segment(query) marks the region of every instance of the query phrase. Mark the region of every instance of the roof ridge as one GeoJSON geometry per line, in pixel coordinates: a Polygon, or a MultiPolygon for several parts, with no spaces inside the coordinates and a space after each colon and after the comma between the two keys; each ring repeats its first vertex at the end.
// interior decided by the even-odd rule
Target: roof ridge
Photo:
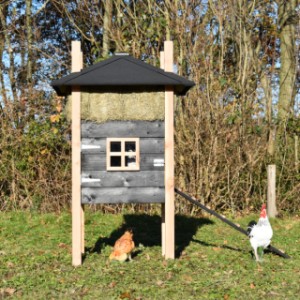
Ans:
{"type": "Polygon", "coordinates": [[[166,77],[170,77],[167,75],[171,75],[173,76],[178,78],[171,78],[173,79],[180,83],[184,83],[183,82],[180,77],[181,76],[173,72],[166,71],[158,67],[156,67],[152,65],[148,64],[145,62],[141,60],[139,60],[131,56],[125,56],[128,58],[132,58],[134,61],[131,62],[133,63],[140,66],[141,62],[143,65],[140,67],[143,67],[147,69],[150,69],[166,77]]]}
{"type": "Polygon", "coordinates": [[[99,62],[93,65],[91,65],[87,67],[84,69],[82,69],[80,73],[83,74],[89,73],[91,71],[100,67],[100,63],[101,65],[101,67],[108,65],[120,59],[122,59],[122,57],[116,56],[114,55],[105,60],[99,62]]]}

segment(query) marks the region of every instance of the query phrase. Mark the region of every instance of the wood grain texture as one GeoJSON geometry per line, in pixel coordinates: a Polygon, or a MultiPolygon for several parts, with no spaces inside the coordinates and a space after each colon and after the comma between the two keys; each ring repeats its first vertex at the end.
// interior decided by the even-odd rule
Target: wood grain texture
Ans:
{"type": "MultiPolygon", "coordinates": [[[[166,250],[165,251],[166,244],[165,246],[166,240],[166,235],[165,237],[166,232],[165,223],[165,206],[164,202],[161,206],[161,240],[162,246],[161,244],[162,252],[162,256],[165,256],[166,250]]],[[[164,70],[165,60],[165,55],[163,51],[161,51],[160,54],[160,68],[164,70]]]]}
{"type": "Polygon", "coordinates": [[[100,124],[92,122],[83,122],[81,128],[81,134],[83,138],[95,138],[118,137],[154,137],[164,137],[164,121],[112,121],[100,124]]]}
{"type": "MultiPolygon", "coordinates": [[[[84,249],[83,240],[84,240],[83,213],[81,202],[80,184],[81,180],[80,172],[81,168],[81,144],[80,146],[81,138],[80,130],[81,120],[80,116],[81,114],[80,109],[81,95],[80,91],[80,87],[73,87],[72,90],[72,156],[72,263],[74,266],[78,266],[82,264],[82,249],[84,249]]],[[[78,72],[82,67],[82,60],[81,43],[77,41],[72,41],[72,72],[78,72]]]]}
{"type": "MultiPolygon", "coordinates": [[[[165,89],[165,259],[175,259],[175,215],[174,174],[174,94],[173,87],[166,86],[165,89]]],[[[164,41],[164,51],[165,55],[164,60],[164,65],[165,71],[172,72],[174,67],[173,62],[173,41],[164,41]]]]}
{"type": "Polygon", "coordinates": [[[128,172],[108,172],[104,171],[100,172],[95,171],[91,172],[82,172],[82,178],[99,179],[101,180],[98,182],[85,182],[81,183],[81,187],[160,187],[164,186],[164,170],[158,171],[153,171],[128,172]]]}
{"type": "MultiPolygon", "coordinates": [[[[141,153],[148,154],[146,153],[152,154],[159,153],[164,154],[164,138],[160,137],[155,137],[157,138],[140,138],[140,153],[141,153]]],[[[106,138],[82,138],[81,140],[81,144],[84,145],[98,146],[101,148],[95,149],[84,149],[80,151],[85,154],[90,153],[106,153],[106,138]]]]}
{"type": "Polygon", "coordinates": [[[93,149],[82,149],[81,152],[86,154],[87,153],[106,153],[106,138],[82,138],[81,141],[81,145],[92,146],[98,146],[101,148],[93,149]]]}
{"type": "MultiPolygon", "coordinates": [[[[82,172],[95,171],[106,171],[106,155],[104,154],[91,153],[87,154],[82,153],[81,158],[81,168],[82,172]]],[[[164,170],[164,166],[157,166],[159,167],[154,166],[154,159],[162,159],[164,158],[163,154],[141,154],[140,161],[140,171],[155,170],[164,170]]],[[[131,171],[134,172],[139,172],[137,171],[131,171]]],[[[116,171],[112,171],[110,172],[114,172],[116,171]]]]}
{"type": "Polygon", "coordinates": [[[164,203],[165,192],[163,187],[159,187],[135,188],[125,188],[127,187],[119,188],[95,188],[84,187],[82,190],[82,204],[93,204],[108,203],[112,204],[121,203],[164,203]]]}

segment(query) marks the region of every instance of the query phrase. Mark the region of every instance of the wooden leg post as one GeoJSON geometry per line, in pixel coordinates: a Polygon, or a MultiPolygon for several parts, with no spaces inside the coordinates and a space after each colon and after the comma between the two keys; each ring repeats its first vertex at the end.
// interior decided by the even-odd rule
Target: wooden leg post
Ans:
{"type": "Polygon", "coordinates": [[[81,204],[81,193],[80,154],[80,121],[76,120],[78,117],[76,113],[80,112],[80,91],[74,91],[73,89],[72,96],[72,262],[74,266],[81,265],[82,261],[82,218],[83,214],[81,204]]]}
{"type": "MultiPolygon", "coordinates": [[[[172,87],[166,87],[165,90],[165,259],[175,259],[175,212],[174,171],[174,92],[172,87]]],[[[166,41],[164,44],[164,61],[165,71],[173,72],[173,41],[166,41]]]]}
{"type": "MultiPolygon", "coordinates": [[[[72,263],[74,266],[78,266],[82,264],[82,254],[84,250],[84,245],[83,241],[84,237],[84,222],[83,209],[81,203],[81,133],[80,135],[81,127],[81,119],[80,108],[81,98],[80,87],[73,87],[72,92],[72,263]]],[[[72,41],[72,72],[80,71],[82,67],[82,53],[80,49],[81,45],[79,41],[72,41]]]]}
{"type": "Polygon", "coordinates": [[[162,250],[162,256],[165,256],[166,252],[166,245],[165,247],[166,240],[166,236],[165,219],[165,204],[162,204],[161,207],[161,219],[162,217],[161,224],[161,234],[162,250]]]}
{"type": "Polygon", "coordinates": [[[84,211],[84,205],[81,205],[81,253],[84,254],[85,250],[85,240],[84,242],[85,237],[84,224],[85,220],[84,211]]]}

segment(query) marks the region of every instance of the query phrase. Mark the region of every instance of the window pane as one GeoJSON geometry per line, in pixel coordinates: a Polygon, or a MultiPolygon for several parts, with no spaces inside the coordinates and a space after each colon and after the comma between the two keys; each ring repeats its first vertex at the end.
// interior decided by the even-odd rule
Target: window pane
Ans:
{"type": "Polygon", "coordinates": [[[113,152],[121,152],[121,142],[115,141],[117,142],[110,142],[110,151],[113,152]]]}
{"type": "Polygon", "coordinates": [[[121,167],[121,156],[111,156],[110,159],[110,166],[113,167],[121,167]]]}
{"type": "Polygon", "coordinates": [[[136,157],[135,155],[131,155],[129,156],[125,156],[125,166],[128,167],[136,166],[136,157]]]}
{"type": "Polygon", "coordinates": [[[127,141],[129,142],[125,142],[125,152],[136,152],[136,142],[134,141],[127,141]]]}

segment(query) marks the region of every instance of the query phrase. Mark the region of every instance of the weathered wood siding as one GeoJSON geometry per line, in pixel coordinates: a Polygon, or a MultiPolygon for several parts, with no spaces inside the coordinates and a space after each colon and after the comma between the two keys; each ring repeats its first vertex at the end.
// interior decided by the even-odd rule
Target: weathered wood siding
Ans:
{"type": "Polygon", "coordinates": [[[139,137],[143,138],[164,137],[164,121],[112,121],[104,123],[84,122],[81,125],[81,134],[82,138],[96,138],[119,137],[139,137]]]}
{"type": "Polygon", "coordinates": [[[131,188],[118,187],[110,188],[94,188],[82,187],[82,203],[84,204],[105,203],[109,203],[113,204],[118,203],[162,203],[164,200],[164,188],[157,187],[131,188]]]}
{"type": "Polygon", "coordinates": [[[155,166],[154,161],[164,159],[164,121],[114,121],[100,124],[89,122],[83,122],[81,126],[81,142],[82,146],[81,165],[82,170],[81,174],[82,180],[81,186],[83,204],[101,203],[160,203],[164,202],[165,195],[164,182],[164,165],[155,166]],[[106,137],[136,137],[140,138],[140,171],[106,171],[106,137]],[[85,149],[92,145],[91,149],[85,149]],[[91,182],[87,181],[91,178],[91,182]]]}

